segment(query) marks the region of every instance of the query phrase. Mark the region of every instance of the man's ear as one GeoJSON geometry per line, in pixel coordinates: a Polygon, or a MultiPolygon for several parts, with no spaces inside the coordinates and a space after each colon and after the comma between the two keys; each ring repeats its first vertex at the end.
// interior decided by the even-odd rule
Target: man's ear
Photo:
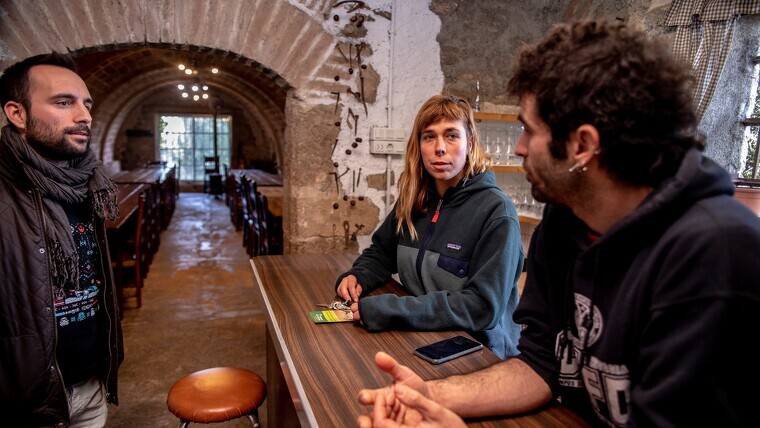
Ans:
{"type": "Polygon", "coordinates": [[[572,150],[569,154],[570,158],[574,158],[575,162],[584,166],[593,159],[594,156],[599,154],[600,144],[600,140],[599,133],[595,126],[589,124],[585,124],[580,126],[571,134],[572,150]]]}
{"type": "Polygon", "coordinates": [[[25,130],[26,126],[27,112],[23,105],[15,101],[8,101],[3,107],[4,112],[9,122],[15,126],[19,132],[23,134],[25,130]]]}

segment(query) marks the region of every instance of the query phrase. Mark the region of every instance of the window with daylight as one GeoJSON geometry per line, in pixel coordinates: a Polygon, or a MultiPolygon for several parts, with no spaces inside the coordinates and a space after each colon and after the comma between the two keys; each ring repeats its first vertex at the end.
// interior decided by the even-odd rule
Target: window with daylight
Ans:
{"type": "Polygon", "coordinates": [[[204,157],[215,156],[215,137],[216,139],[216,154],[219,158],[219,165],[225,164],[230,165],[231,131],[232,116],[228,115],[216,115],[216,133],[214,133],[214,115],[160,115],[159,120],[159,140],[160,160],[176,164],[178,168],[180,181],[203,181],[205,177],[204,157]]]}
{"type": "Polygon", "coordinates": [[[754,68],[753,76],[746,118],[740,122],[745,126],[743,146],[746,147],[746,157],[744,160],[744,165],[739,175],[739,179],[743,181],[750,181],[755,182],[760,186],[760,167],[758,164],[760,159],[758,147],[758,131],[760,128],[760,55],[753,58],[754,68]]]}

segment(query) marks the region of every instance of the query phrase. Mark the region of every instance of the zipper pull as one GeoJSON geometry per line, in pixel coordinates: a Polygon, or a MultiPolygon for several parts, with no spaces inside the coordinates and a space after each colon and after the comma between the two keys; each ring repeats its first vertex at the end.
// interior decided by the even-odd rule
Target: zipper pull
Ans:
{"type": "Polygon", "coordinates": [[[437,223],[440,213],[440,209],[442,204],[443,199],[441,198],[438,203],[436,210],[432,219],[431,223],[437,223]]]}

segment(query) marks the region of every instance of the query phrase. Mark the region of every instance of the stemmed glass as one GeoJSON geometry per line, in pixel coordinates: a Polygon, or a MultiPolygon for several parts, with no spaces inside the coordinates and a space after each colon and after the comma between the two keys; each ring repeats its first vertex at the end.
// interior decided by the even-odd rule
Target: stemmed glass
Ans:
{"type": "Polygon", "coordinates": [[[513,134],[510,129],[507,134],[506,153],[506,165],[512,165],[515,163],[514,146],[514,138],[513,134]]]}
{"type": "Polygon", "coordinates": [[[502,163],[501,159],[502,155],[502,146],[503,146],[501,137],[497,135],[496,140],[494,152],[494,156],[495,164],[499,165],[500,164],[502,163]]]}

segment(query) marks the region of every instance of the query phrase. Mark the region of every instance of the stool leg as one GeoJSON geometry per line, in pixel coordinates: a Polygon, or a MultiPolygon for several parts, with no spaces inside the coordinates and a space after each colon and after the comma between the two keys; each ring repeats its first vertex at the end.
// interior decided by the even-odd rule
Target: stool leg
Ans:
{"type": "Polygon", "coordinates": [[[252,413],[247,415],[247,417],[251,423],[253,428],[258,428],[261,426],[258,417],[258,411],[256,408],[252,413]]]}
{"type": "Polygon", "coordinates": [[[187,421],[180,421],[178,428],[187,428],[187,427],[190,423],[187,421]]]}

